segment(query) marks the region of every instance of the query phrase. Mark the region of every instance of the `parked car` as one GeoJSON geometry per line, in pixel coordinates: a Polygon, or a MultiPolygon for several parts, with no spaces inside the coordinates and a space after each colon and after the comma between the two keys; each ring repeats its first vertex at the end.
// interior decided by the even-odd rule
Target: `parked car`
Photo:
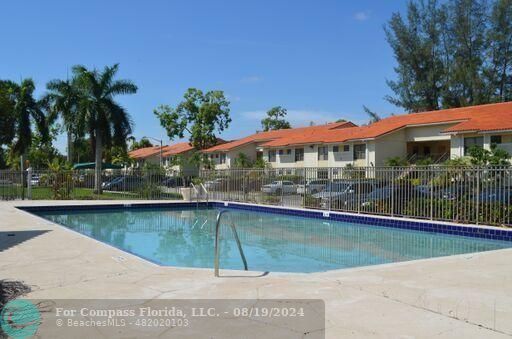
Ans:
{"type": "Polygon", "coordinates": [[[124,176],[112,181],[106,183],[103,187],[104,190],[119,191],[128,191],[140,188],[144,183],[144,179],[140,177],[132,176],[124,176]]]}
{"type": "Polygon", "coordinates": [[[328,185],[329,181],[326,179],[320,179],[316,180],[312,180],[306,183],[306,185],[297,185],[297,193],[302,195],[305,194],[315,194],[324,190],[327,185],[328,185]]]}
{"type": "Polygon", "coordinates": [[[336,208],[346,205],[350,202],[359,201],[363,200],[365,196],[377,188],[377,183],[373,181],[355,181],[350,180],[346,181],[333,182],[327,185],[324,191],[313,195],[313,198],[320,199],[320,208],[329,208],[329,206],[336,208]]]}
{"type": "Polygon", "coordinates": [[[263,193],[272,194],[293,194],[297,193],[297,188],[296,186],[293,182],[289,181],[274,181],[269,184],[265,185],[263,185],[261,189],[263,193]]]}
{"type": "Polygon", "coordinates": [[[501,188],[483,188],[479,194],[472,197],[473,202],[477,200],[481,203],[497,203],[512,204],[512,187],[503,187],[501,188]]]}
{"type": "Polygon", "coordinates": [[[227,180],[222,178],[218,178],[213,180],[207,181],[204,184],[204,185],[207,190],[211,190],[213,191],[218,190],[222,188],[226,185],[227,180]]]}
{"type": "Polygon", "coordinates": [[[40,176],[36,174],[34,176],[34,173],[31,177],[30,183],[32,187],[41,185],[40,184],[40,176]]]}
{"type": "Polygon", "coordinates": [[[169,177],[164,179],[163,179],[161,183],[162,186],[171,187],[183,187],[184,185],[184,181],[182,177],[169,177]]]}
{"type": "Polygon", "coordinates": [[[110,179],[103,182],[102,183],[102,187],[104,190],[107,186],[108,185],[112,184],[122,179],[123,177],[121,176],[116,177],[110,178],[110,179]]]}

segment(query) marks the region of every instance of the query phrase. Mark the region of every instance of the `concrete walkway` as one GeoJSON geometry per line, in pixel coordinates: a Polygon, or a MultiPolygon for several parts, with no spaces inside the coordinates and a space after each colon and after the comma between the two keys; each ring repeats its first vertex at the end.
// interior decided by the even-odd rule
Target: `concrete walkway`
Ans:
{"type": "Polygon", "coordinates": [[[0,202],[0,246],[0,278],[22,280],[34,289],[29,298],[180,298],[320,298],[326,302],[326,334],[328,338],[431,338],[504,338],[512,336],[512,249],[481,253],[311,274],[294,274],[274,273],[261,277],[255,272],[222,272],[226,275],[238,275],[234,277],[214,278],[212,270],[161,267],[17,209],[15,205],[96,204],[106,204],[115,202],[98,201],[62,202],[49,201],[25,202],[0,202]],[[19,240],[6,239],[9,232],[15,232],[19,240]]]}

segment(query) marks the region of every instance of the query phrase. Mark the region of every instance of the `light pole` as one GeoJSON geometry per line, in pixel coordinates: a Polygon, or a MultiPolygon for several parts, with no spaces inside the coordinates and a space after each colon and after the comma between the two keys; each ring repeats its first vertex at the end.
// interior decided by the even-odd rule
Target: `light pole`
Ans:
{"type": "Polygon", "coordinates": [[[154,140],[160,143],[160,150],[159,154],[160,160],[160,167],[164,166],[163,165],[162,151],[163,145],[163,140],[152,137],[145,136],[142,138],[146,138],[154,140]]]}

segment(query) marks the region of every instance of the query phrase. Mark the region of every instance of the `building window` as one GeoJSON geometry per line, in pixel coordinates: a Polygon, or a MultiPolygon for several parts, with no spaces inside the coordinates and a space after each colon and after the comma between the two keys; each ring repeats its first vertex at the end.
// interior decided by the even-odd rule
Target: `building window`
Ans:
{"type": "Polygon", "coordinates": [[[220,153],[220,158],[219,163],[221,164],[225,164],[226,162],[226,155],[227,154],[223,153],[221,155],[220,153]]]}
{"type": "Polygon", "coordinates": [[[318,170],[317,171],[317,178],[320,179],[328,179],[329,175],[328,174],[328,170],[324,169],[320,169],[318,170]]]}
{"type": "Polygon", "coordinates": [[[350,150],[350,145],[344,145],[343,148],[344,153],[345,152],[349,152],[350,150]]]}
{"type": "Polygon", "coordinates": [[[318,160],[328,160],[328,147],[324,146],[319,146],[318,149],[318,160]]]}
{"type": "Polygon", "coordinates": [[[366,145],[364,144],[357,144],[359,145],[354,145],[353,150],[353,156],[354,160],[362,160],[366,159],[366,145]]]}
{"type": "Polygon", "coordinates": [[[268,152],[268,161],[271,162],[276,162],[276,152],[275,150],[271,150],[269,151],[268,152]]]}
{"type": "Polygon", "coordinates": [[[295,162],[299,162],[304,160],[304,149],[302,148],[298,148],[296,149],[295,150],[295,162]]]}
{"type": "Polygon", "coordinates": [[[464,138],[464,155],[468,155],[469,154],[468,152],[471,147],[476,146],[483,148],[483,146],[484,142],[483,137],[466,137],[468,138],[464,138]]]}
{"type": "Polygon", "coordinates": [[[338,153],[339,151],[339,146],[333,146],[333,153],[338,153]]]}
{"type": "Polygon", "coordinates": [[[215,158],[219,159],[217,158],[219,158],[219,154],[215,154],[215,158]]]}
{"type": "Polygon", "coordinates": [[[286,152],[287,155],[291,155],[291,149],[287,149],[286,152]]]}
{"type": "Polygon", "coordinates": [[[494,135],[490,137],[490,139],[491,145],[495,145],[503,143],[502,142],[502,136],[500,135],[494,135]]]}
{"type": "Polygon", "coordinates": [[[284,150],[280,149],[279,151],[279,155],[283,155],[284,154],[284,150]]]}

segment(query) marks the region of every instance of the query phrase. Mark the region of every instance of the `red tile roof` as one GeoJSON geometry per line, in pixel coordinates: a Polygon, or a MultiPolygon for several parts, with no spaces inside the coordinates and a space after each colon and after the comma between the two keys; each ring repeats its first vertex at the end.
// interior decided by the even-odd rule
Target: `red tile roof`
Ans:
{"type": "Polygon", "coordinates": [[[351,122],[345,121],[343,122],[331,123],[323,125],[277,130],[257,133],[244,138],[223,144],[215,146],[206,150],[207,153],[228,151],[250,143],[256,143],[274,140],[293,135],[314,134],[326,130],[337,131],[356,126],[351,122]]]}
{"type": "Polygon", "coordinates": [[[280,147],[294,145],[316,143],[331,143],[365,139],[373,139],[403,128],[420,125],[445,124],[453,123],[453,125],[442,131],[446,133],[467,132],[471,131],[480,132],[502,130],[512,130],[512,102],[504,103],[492,104],[434,111],[411,114],[398,115],[383,119],[378,122],[365,126],[348,128],[337,130],[326,129],[312,132],[306,131],[302,131],[299,133],[293,133],[267,142],[261,145],[263,147],[280,147]]]}
{"type": "MultiPolygon", "coordinates": [[[[153,147],[148,147],[142,148],[135,150],[129,152],[128,154],[131,158],[138,159],[143,159],[159,153],[160,151],[160,146],[151,146],[153,147]]],[[[166,146],[165,145],[162,149],[164,150],[166,146]]]]}
{"type": "Polygon", "coordinates": [[[194,149],[194,148],[190,143],[186,142],[180,142],[182,143],[178,143],[168,146],[164,147],[164,149],[163,156],[166,157],[170,156],[184,153],[194,149]]]}

